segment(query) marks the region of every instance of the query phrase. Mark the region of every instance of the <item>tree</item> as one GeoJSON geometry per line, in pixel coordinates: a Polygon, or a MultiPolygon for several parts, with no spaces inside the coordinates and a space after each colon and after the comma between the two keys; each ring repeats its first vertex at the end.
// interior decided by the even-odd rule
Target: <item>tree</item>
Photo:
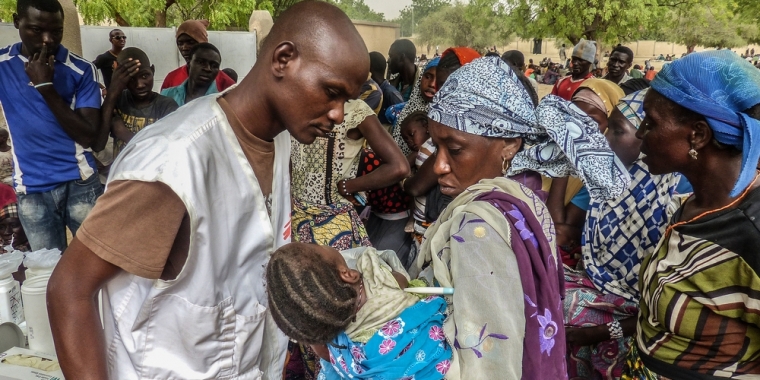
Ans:
{"type": "Polygon", "coordinates": [[[757,26],[752,23],[744,22],[740,16],[736,15],[730,3],[716,2],[707,4],[696,4],[687,8],[679,8],[670,12],[668,16],[671,21],[666,24],[673,25],[666,34],[668,40],[686,45],[689,52],[693,51],[696,46],[724,48],[732,48],[747,45],[747,39],[757,38],[757,26]]]}
{"type": "Polygon", "coordinates": [[[106,21],[112,21],[121,26],[153,26],[158,27],[175,26],[188,19],[206,19],[210,21],[210,29],[215,30],[234,28],[247,28],[251,11],[258,9],[270,11],[275,18],[283,11],[300,0],[74,0],[85,22],[89,24],[96,24],[106,21]]]}
{"type": "Polygon", "coordinates": [[[364,3],[364,0],[329,0],[342,10],[353,20],[359,20],[379,22],[385,21],[384,15],[374,11],[364,3]]]}
{"type": "MultiPolygon", "coordinates": [[[[583,0],[503,0],[520,38],[538,38],[551,37],[564,38],[575,44],[582,38],[598,41],[602,43],[613,43],[637,39],[644,31],[653,26],[655,20],[662,16],[663,11],[658,2],[664,0],[583,0]]],[[[687,2],[696,0],[677,0],[687,2]]]]}
{"type": "Polygon", "coordinates": [[[512,33],[506,21],[507,17],[497,0],[470,0],[468,4],[456,3],[452,5],[445,6],[428,16],[420,22],[418,32],[418,40],[420,44],[427,45],[428,51],[432,45],[457,46],[467,46],[477,49],[482,49],[496,44],[503,45],[508,41],[512,33]]]}
{"type": "Polygon", "coordinates": [[[402,9],[398,18],[391,21],[400,24],[401,28],[401,36],[408,37],[413,35],[422,21],[429,15],[435,12],[445,6],[450,4],[450,0],[412,0],[412,5],[402,9]]]}

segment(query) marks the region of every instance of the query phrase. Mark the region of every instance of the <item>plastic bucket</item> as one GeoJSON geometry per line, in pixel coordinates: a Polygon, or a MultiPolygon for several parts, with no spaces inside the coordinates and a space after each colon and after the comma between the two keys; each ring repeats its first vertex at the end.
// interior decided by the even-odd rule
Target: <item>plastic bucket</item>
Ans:
{"type": "Polygon", "coordinates": [[[28,331],[29,349],[53,355],[56,354],[46,303],[47,285],[49,279],[49,275],[41,275],[25,281],[21,287],[21,291],[28,331]]]}
{"type": "Polygon", "coordinates": [[[51,276],[54,269],[54,267],[50,268],[35,268],[37,269],[28,268],[26,269],[25,274],[26,281],[27,281],[35,277],[41,276],[45,276],[49,277],[51,276]]]}

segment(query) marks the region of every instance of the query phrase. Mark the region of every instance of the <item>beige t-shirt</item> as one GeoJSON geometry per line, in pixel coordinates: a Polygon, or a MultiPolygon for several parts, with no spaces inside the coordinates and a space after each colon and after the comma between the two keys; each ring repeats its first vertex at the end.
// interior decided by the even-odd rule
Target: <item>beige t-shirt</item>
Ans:
{"type": "MultiPolygon", "coordinates": [[[[108,191],[98,199],[93,209],[78,231],[77,238],[98,256],[132,274],[145,278],[169,280],[176,278],[184,265],[189,248],[190,222],[183,202],[167,185],[159,182],[125,181],[114,181],[108,185],[108,191]]],[[[218,100],[258,180],[263,193],[267,198],[271,194],[274,159],[274,143],[262,140],[253,135],[237,117],[224,98],[220,96],[218,100]]]]}

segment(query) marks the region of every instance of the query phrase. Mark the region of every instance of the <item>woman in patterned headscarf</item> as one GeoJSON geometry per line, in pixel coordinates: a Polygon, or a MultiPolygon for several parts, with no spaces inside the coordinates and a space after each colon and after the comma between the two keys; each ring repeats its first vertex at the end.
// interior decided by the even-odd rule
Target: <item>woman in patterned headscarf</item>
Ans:
{"type": "Polygon", "coordinates": [[[628,186],[629,176],[591,119],[571,103],[550,95],[536,108],[516,73],[505,63],[494,56],[475,60],[454,72],[435,96],[429,115],[429,129],[437,150],[434,166],[442,192],[455,198],[425,234],[417,264],[421,277],[431,284],[455,288],[444,330],[448,341],[455,349],[446,379],[567,379],[561,303],[561,270],[554,240],[554,230],[548,211],[533,189],[505,177],[531,171],[553,176],[579,175],[596,199],[616,198],[628,186]]]}
{"type": "Polygon", "coordinates": [[[732,52],[723,50],[694,53],[667,65],[655,77],[644,101],[646,116],[637,134],[642,141],[641,150],[647,156],[643,159],[652,174],[681,172],[693,186],[694,193],[684,200],[672,218],[657,249],[642,261],[639,282],[641,295],[636,344],[641,361],[630,366],[641,370],[642,365],[660,375],[674,380],[732,378],[760,378],[760,231],[760,183],[757,168],[760,157],[760,71],[732,52]]]}
{"type": "Polygon", "coordinates": [[[676,174],[652,175],[641,159],[640,148],[641,142],[635,135],[644,117],[643,102],[647,89],[624,97],[610,113],[606,137],[616,155],[627,167],[632,179],[630,186],[620,197],[607,201],[591,201],[589,207],[581,209],[582,220],[575,222],[583,226],[582,266],[578,271],[565,266],[565,288],[564,309],[568,349],[568,372],[571,379],[618,379],[621,375],[623,365],[634,335],[639,302],[638,273],[642,259],[653,252],[675,209],[673,195],[680,176],[676,174]]]}

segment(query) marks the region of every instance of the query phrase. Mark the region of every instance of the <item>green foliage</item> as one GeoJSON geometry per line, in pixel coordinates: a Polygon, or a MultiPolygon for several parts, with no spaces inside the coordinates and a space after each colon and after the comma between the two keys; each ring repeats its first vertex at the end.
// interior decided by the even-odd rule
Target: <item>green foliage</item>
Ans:
{"type": "MultiPolygon", "coordinates": [[[[188,19],[209,19],[211,30],[223,30],[231,28],[238,28],[247,29],[250,15],[252,10],[268,10],[275,17],[283,11],[300,0],[74,0],[86,24],[97,24],[107,21],[112,21],[121,26],[175,26],[188,19]]],[[[14,0],[0,0],[4,2],[14,0]]]]}
{"type": "Polygon", "coordinates": [[[15,12],[16,6],[16,0],[0,0],[0,22],[4,22],[11,23],[12,21],[12,16],[15,12]]]}
{"type": "Polygon", "coordinates": [[[379,22],[385,21],[384,15],[374,11],[364,3],[364,0],[330,0],[330,2],[336,5],[348,15],[351,20],[359,20],[379,22]]]}
{"type": "Polygon", "coordinates": [[[392,21],[401,25],[401,36],[405,37],[409,37],[416,33],[419,26],[424,19],[445,6],[450,5],[450,0],[412,0],[412,6],[407,6],[401,10],[398,18],[393,20],[392,21]]]}
{"type": "Polygon", "coordinates": [[[467,4],[457,3],[449,6],[445,6],[428,16],[420,23],[418,31],[418,42],[429,47],[440,45],[445,46],[467,46],[477,49],[483,49],[493,45],[503,45],[508,42],[512,32],[507,21],[507,16],[497,0],[472,0],[467,4]]]}
{"type": "Polygon", "coordinates": [[[758,32],[757,25],[742,19],[740,15],[736,13],[735,3],[720,1],[711,1],[693,5],[687,8],[677,8],[671,11],[668,15],[671,27],[666,28],[666,35],[668,40],[683,44],[690,49],[696,46],[727,48],[733,48],[747,45],[748,40],[757,39],[758,32]]]}
{"type": "Polygon", "coordinates": [[[662,16],[663,11],[658,5],[658,0],[587,0],[583,1],[573,0],[504,0],[505,5],[511,13],[511,20],[522,38],[541,38],[550,37],[565,38],[573,43],[577,43],[582,38],[610,44],[637,39],[662,16]]]}

